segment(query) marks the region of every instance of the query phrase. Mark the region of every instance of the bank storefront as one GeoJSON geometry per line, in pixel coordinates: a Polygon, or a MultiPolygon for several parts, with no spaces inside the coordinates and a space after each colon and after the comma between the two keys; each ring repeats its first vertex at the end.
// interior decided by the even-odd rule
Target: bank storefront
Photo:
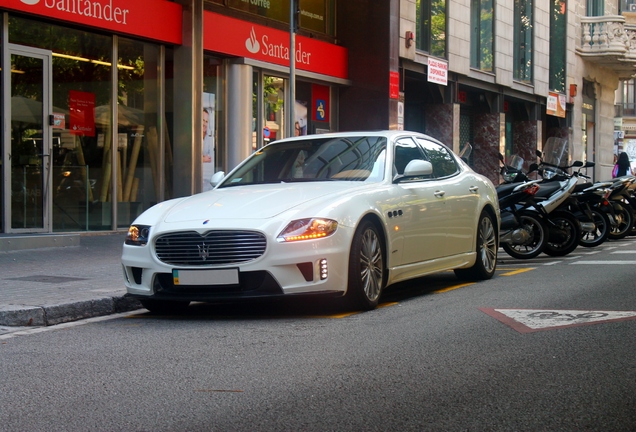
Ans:
{"type": "Polygon", "coordinates": [[[347,77],[348,73],[347,50],[339,46],[300,35],[296,36],[294,96],[290,99],[290,32],[205,10],[203,31],[204,63],[204,80],[203,109],[209,111],[211,119],[209,133],[215,140],[215,145],[207,146],[204,133],[203,158],[203,190],[209,187],[207,180],[213,171],[232,168],[252,152],[270,142],[293,135],[302,135],[327,132],[337,130],[338,86],[348,85],[347,77]],[[215,169],[207,168],[206,157],[211,146],[213,150],[211,160],[215,162],[215,169]],[[216,112],[219,107],[227,112],[216,112]]]}
{"type": "Polygon", "coordinates": [[[156,203],[209,189],[209,179],[214,171],[231,169],[253,151],[274,140],[289,136],[338,130],[338,87],[349,85],[346,48],[332,44],[334,4],[328,0],[305,2],[301,27],[306,29],[296,36],[294,80],[291,86],[290,33],[285,27],[283,10],[237,2],[145,0],[7,0],[0,6],[1,26],[0,89],[2,116],[0,139],[0,235],[124,230],[136,216],[156,203]]]}
{"type": "Polygon", "coordinates": [[[0,229],[2,233],[37,233],[97,230],[111,230],[127,226],[136,215],[153,204],[170,197],[171,124],[172,48],[181,44],[181,5],[161,0],[146,0],[131,2],[120,0],[90,1],[10,0],[1,6],[2,28],[0,39],[2,46],[2,110],[1,161],[2,171],[0,229]]]}

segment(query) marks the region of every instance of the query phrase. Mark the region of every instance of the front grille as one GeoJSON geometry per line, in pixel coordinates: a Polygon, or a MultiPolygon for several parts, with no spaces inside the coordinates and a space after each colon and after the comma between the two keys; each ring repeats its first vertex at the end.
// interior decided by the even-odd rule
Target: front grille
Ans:
{"type": "Polygon", "coordinates": [[[256,259],[264,254],[266,247],[266,237],[260,233],[249,231],[212,231],[202,235],[196,232],[180,232],[162,235],[156,239],[155,244],[156,255],[159,260],[165,263],[178,266],[189,265],[219,265],[243,263],[256,259]]]}

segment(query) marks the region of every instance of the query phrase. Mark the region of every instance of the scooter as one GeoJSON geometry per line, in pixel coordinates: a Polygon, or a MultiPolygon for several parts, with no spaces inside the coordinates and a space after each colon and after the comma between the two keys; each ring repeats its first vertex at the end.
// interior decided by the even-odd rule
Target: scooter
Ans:
{"type": "MultiPolygon", "coordinates": [[[[501,219],[499,242],[505,252],[516,259],[528,259],[536,257],[543,251],[547,238],[547,229],[544,214],[532,208],[537,205],[533,198],[539,189],[539,180],[526,180],[516,183],[505,183],[496,187],[499,200],[501,219]]],[[[520,163],[514,167],[504,163],[501,153],[499,157],[502,163],[501,172],[502,176],[510,180],[514,178],[513,172],[519,172],[524,159],[515,161],[520,163]]]]}
{"type": "Polygon", "coordinates": [[[612,180],[611,185],[607,188],[611,191],[607,198],[613,207],[616,218],[616,222],[609,234],[609,238],[613,240],[621,239],[634,232],[635,219],[634,208],[636,208],[636,200],[633,196],[632,191],[632,186],[636,180],[634,176],[624,176],[612,180]]]}
{"type": "Polygon", "coordinates": [[[581,237],[581,225],[578,219],[565,207],[560,208],[572,193],[578,181],[577,177],[566,173],[567,168],[587,166],[583,162],[575,161],[571,166],[561,166],[560,159],[565,156],[567,148],[567,141],[557,138],[549,138],[544,147],[544,152],[538,151],[539,164],[531,164],[527,173],[517,172],[514,176],[514,181],[529,181],[528,174],[536,171],[543,180],[540,184],[540,188],[535,197],[536,205],[529,208],[536,210],[540,213],[546,215],[546,225],[548,229],[548,238],[543,252],[552,256],[561,256],[566,255],[575,250],[581,237]]]}

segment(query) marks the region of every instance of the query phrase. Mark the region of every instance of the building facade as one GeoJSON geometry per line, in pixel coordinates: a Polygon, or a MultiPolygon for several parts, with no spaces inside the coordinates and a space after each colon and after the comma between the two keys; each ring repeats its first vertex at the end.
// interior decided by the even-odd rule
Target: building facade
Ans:
{"type": "Polygon", "coordinates": [[[1,139],[0,235],[118,230],[126,227],[139,213],[159,202],[207,190],[212,173],[231,169],[253,151],[274,140],[293,135],[364,129],[410,129],[430,134],[459,151],[468,143],[473,147],[470,164],[498,184],[498,154],[519,154],[530,164],[547,139],[554,137],[570,142],[570,158],[594,160],[597,166],[588,173],[600,180],[609,176],[613,160],[614,94],[621,79],[631,76],[634,61],[630,55],[629,26],[620,7],[595,3],[539,2],[535,0],[297,0],[298,10],[293,14],[289,0],[134,0],[3,0],[0,4],[0,56],[1,139]]]}

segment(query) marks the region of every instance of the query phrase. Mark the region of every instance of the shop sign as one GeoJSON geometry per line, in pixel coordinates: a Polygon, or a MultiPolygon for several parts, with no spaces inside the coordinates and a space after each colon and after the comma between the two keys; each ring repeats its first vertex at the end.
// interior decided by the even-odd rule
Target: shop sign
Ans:
{"type": "Polygon", "coordinates": [[[71,134],[93,137],[95,136],[95,93],[71,90],[69,93],[69,99],[70,121],[69,130],[71,134]]]}
{"type": "Polygon", "coordinates": [[[182,44],[182,7],[177,3],[164,0],[137,0],[133,1],[125,0],[3,0],[2,6],[8,9],[22,12],[30,15],[51,18],[110,31],[132,35],[178,45],[182,44]]]}
{"type": "Polygon", "coordinates": [[[327,86],[316,84],[312,84],[312,98],[313,112],[312,119],[315,121],[325,122],[329,122],[329,92],[330,88],[327,86]]]}
{"type": "Polygon", "coordinates": [[[399,72],[394,71],[390,71],[389,74],[389,93],[390,99],[398,99],[399,97],[399,82],[400,78],[399,76],[399,72]]]}
{"type": "MultiPolygon", "coordinates": [[[[204,16],[204,49],[210,51],[263,61],[283,66],[290,66],[290,34],[287,32],[205,11],[204,16]]],[[[296,36],[295,59],[295,65],[297,69],[331,76],[344,79],[348,78],[348,52],[346,48],[298,35],[296,36]]]]}
{"type": "Polygon", "coordinates": [[[448,63],[431,57],[428,57],[428,68],[427,81],[447,86],[448,67],[448,63]]]}
{"type": "Polygon", "coordinates": [[[546,114],[558,117],[565,118],[566,108],[566,95],[550,92],[547,99],[546,110],[546,114]]]}

